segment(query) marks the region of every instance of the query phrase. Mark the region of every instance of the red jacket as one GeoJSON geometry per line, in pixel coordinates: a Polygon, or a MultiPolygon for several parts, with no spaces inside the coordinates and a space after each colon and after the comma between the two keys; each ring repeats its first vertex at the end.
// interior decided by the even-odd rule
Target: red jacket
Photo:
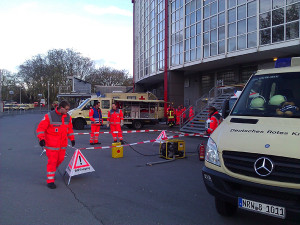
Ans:
{"type": "Polygon", "coordinates": [[[190,107],[189,112],[189,117],[193,117],[194,115],[193,107],[190,107]]]}
{"type": "Polygon", "coordinates": [[[222,118],[218,112],[217,110],[216,112],[211,115],[208,119],[210,120],[207,131],[208,134],[214,133],[213,132],[218,126],[222,121],[222,118]]]}
{"type": "Polygon", "coordinates": [[[107,121],[111,124],[113,125],[120,124],[123,119],[123,114],[121,109],[119,109],[115,110],[115,111],[111,109],[108,113],[108,116],[107,121]]]}
{"type": "Polygon", "coordinates": [[[48,113],[47,113],[39,124],[37,130],[37,136],[39,140],[45,140],[45,148],[51,150],[53,150],[66,149],[66,148],[68,144],[68,137],[71,141],[75,139],[73,133],[72,119],[70,115],[68,114],[62,114],[58,112],[56,107],[56,109],[55,110],[48,113]]]}

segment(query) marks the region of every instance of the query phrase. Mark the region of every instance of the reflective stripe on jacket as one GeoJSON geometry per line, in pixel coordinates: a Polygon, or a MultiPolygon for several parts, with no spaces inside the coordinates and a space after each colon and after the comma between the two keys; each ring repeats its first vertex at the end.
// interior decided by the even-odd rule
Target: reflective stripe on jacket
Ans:
{"type": "Polygon", "coordinates": [[[66,148],[68,144],[68,139],[73,140],[74,140],[74,135],[71,116],[68,114],[62,114],[58,112],[56,107],[56,109],[46,114],[42,120],[39,124],[37,130],[37,136],[39,140],[43,140],[44,139],[46,144],[45,148],[51,150],[53,150],[66,149],[66,148]]]}

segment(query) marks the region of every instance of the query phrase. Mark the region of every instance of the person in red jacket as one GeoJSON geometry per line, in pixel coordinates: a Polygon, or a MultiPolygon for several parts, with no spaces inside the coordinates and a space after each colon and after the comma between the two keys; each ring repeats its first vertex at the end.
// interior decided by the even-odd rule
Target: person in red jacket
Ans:
{"type": "Polygon", "coordinates": [[[122,133],[121,126],[123,126],[123,114],[121,109],[118,109],[115,103],[112,104],[112,109],[108,112],[107,127],[110,127],[110,131],[111,130],[114,142],[117,142],[117,136],[122,144],[124,144],[122,133]],[[114,131],[118,131],[118,133],[114,133],[114,131]]]}
{"type": "Polygon", "coordinates": [[[102,143],[98,141],[99,137],[100,125],[103,124],[102,113],[101,109],[100,108],[100,103],[99,101],[95,101],[94,103],[94,107],[89,110],[89,115],[91,122],[91,126],[90,143],[92,145],[96,144],[100,144],[102,143]]]}
{"type": "Polygon", "coordinates": [[[189,121],[191,121],[194,117],[194,112],[193,107],[192,105],[189,109],[189,121]]]}
{"type": "Polygon", "coordinates": [[[37,128],[37,136],[39,140],[39,144],[46,150],[46,154],[48,158],[47,169],[47,186],[51,189],[55,189],[56,185],[54,184],[55,178],[55,174],[56,170],[63,161],[65,156],[66,149],[68,144],[68,139],[71,140],[72,146],[76,145],[73,132],[72,120],[71,116],[67,113],[70,108],[70,104],[66,101],[62,101],[56,109],[47,113],[39,124],[37,128]]]}
{"type": "Polygon", "coordinates": [[[176,110],[176,114],[175,112],[176,116],[176,125],[179,125],[180,123],[180,117],[182,113],[181,105],[180,107],[179,105],[177,109],[176,110]]]}
{"type": "Polygon", "coordinates": [[[207,121],[207,126],[206,124],[207,129],[205,133],[207,135],[209,135],[213,133],[213,132],[219,125],[223,120],[221,116],[218,112],[216,108],[214,107],[209,107],[208,111],[209,117],[207,121]]]}
{"type": "Polygon", "coordinates": [[[169,127],[173,127],[175,124],[175,116],[174,109],[170,104],[169,107],[167,109],[167,125],[169,125],[169,127]]]}

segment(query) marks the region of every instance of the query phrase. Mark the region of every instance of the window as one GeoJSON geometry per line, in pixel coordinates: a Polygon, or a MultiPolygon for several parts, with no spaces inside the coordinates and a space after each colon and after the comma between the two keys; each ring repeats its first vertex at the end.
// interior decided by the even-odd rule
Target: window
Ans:
{"type": "Polygon", "coordinates": [[[256,40],[257,20],[256,12],[257,12],[257,0],[247,0],[249,1],[241,0],[235,1],[229,1],[230,7],[231,7],[228,11],[228,51],[235,51],[236,49],[240,50],[252,47],[255,47],[256,40]],[[247,41],[249,36],[252,40],[247,41]]]}
{"type": "Polygon", "coordinates": [[[127,99],[136,99],[136,96],[127,96],[127,99]]]}
{"type": "MultiPolygon", "coordinates": [[[[196,50],[197,46],[199,43],[199,38],[201,34],[201,1],[191,0],[187,1],[184,2],[186,2],[185,9],[185,16],[186,20],[185,27],[185,31],[186,33],[184,43],[185,47],[184,51],[184,62],[186,62],[192,61],[196,60],[196,50]],[[197,6],[196,4],[197,1],[197,6]]],[[[204,21],[204,31],[208,31],[210,28],[210,20],[208,19],[204,21]]],[[[204,10],[204,17],[209,17],[210,13],[210,9],[209,4],[204,10]]],[[[178,62],[183,62],[182,58],[183,54],[179,53],[181,54],[178,57],[178,62]]]]}
{"type": "Polygon", "coordinates": [[[299,0],[289,0],[285,1],[281,0],[266,0],[264,1],[260,1],[260,12],[259,17],[260,39],[259,43],[263,45],[265,44],[269,44],[297,38],[299,37],[299,26],[297,27],[298,22],[299,24],[300,9],[300,5],[299,0]],[[295,21],[297,23],[292,23],[295,21]]]}
{"type": "Polygon", "coordinates": [[[245,88],[233,110],[231,115],[243,116],[241,115],[264,117],[279,117],[300,118],[300,111],[296,108],[300,106],[300,91],[299,87],[300,83],[300,78],[299,73],[287,73],[283,74],[272,74],[252,77],[248,84],[245,88]],[[289,107],[289,111],[293,111],[293,114],[285,114],[286,111],[284,107],[286,103],[289,107]],[[293,104],[287,104],[289,102],[293,102],[293,104]]]}
{"type": "Polygon", "coordinates": [[[109,109],[110,107],[110,100],[102,100],[101,103],[101,108],[104,109],[109,109]]]}
{"type": "Polygon", "coordinates": [[[286,25],[286,38],[287,40],[292,39],[299,38],[299,22],[293,22],[295,23],[290,23],[286,25]]]}
{"type": "Polygon", "coordinates": [[[281,41],[285,40],[284,39],[284,26],[279,26],[272,28],[272,41],[273,43],[281,41]]]}
{"type": "MultiPolygon", "coordinates": [[[[225,51],[225,46],[223,46],[225,38],[225,11],[224,13],[225,7],[225,0],[211,0],[209,1],[203,1],[204,7],[204,22],[203,27],[204,25],[203,41],[205,46],[203,48],[203,57],[216,56],[214,55],[223,54],[225,51]],[[207,7],[207,12],[205,11],[206,9],[207,7]],[[219,47],[221,48],[219,51],[219,47]]],[[[232,16],[234,17],[236,13],[232,11],[232,16]]]]}
{"type": "Polygon", "coordinates": [[[87,110],[91,109],[94,105],[94,102],[97,100],[92,100],[90,101],[86,104],[82,110],[87,110]]]}
{"type": "Polygon", "coordinates": [[[270,29],[264,29],[266,30],[261,30],[260,33],[260,44],[262,45],[266,44],[270,44],[271,42],[271,33],[270,29]]]}

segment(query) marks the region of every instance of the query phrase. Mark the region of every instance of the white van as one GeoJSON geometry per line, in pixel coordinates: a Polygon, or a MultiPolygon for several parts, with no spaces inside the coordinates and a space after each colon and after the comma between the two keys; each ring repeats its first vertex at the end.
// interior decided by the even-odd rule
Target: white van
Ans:
{"type": "Polygon", "coordinates": [[[207,191],[215,197],[215,203],[218,213],[224,216],[230,216],[234,214],[237,208],[243,209],[284,219],[300,220],[300,105],[300,58],[292,58],[290,67],[277,68],[259,71],[251,77],[230,113],[210,137],[207,144],[205,162],[202,172],[207,191]]]}

